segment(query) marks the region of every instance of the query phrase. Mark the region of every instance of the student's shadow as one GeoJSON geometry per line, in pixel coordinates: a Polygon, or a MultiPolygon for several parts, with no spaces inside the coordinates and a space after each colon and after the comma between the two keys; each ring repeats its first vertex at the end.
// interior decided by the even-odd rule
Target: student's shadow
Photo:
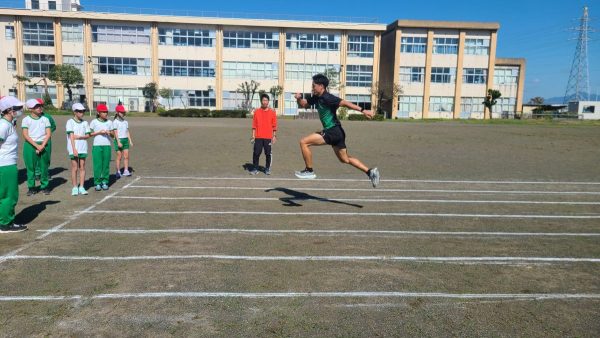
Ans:
{"type": "Polygon", "coordinates": [[[288,197],[283,197],[279,199],[286,204],[283,206],[301,206],[303,205],[298,203],[294,201],[311,200],[339,204],[350,206],[357,208],[363,208],[363,205],[354,204],[336,200],[326,198],[318,197],[302,192],[286,188],[279,187],[270,189],[264,191],[266,192],[277,191],[282,192],[290,196],[288,197]]]}
{"type": "Polygon", "coordinates": [[[24,209],[17,215],[16,215],[15,219],[17,223],[26,224],[33,222],[46,208],[46,206],[60,203],[60,201],[45,201],[38,204],[30,206],[24,209]]]}
{"type": "MultiPolygon", "coordinates": [[[[246,163],[242,165],[242,168],[246,171],[250,171],[256,168],[254,166],[252,163],[246,163]]],[[[256,169],[257,170],[264,173],[265,169],[264,167],[259,165],[256,169]]]]}
{"type": "MultiPolygon", "coordinates": [[[[18,170],[18,183],[19,185],[27,181],[27,172],[26,168],[23,168],[18,170]]],[[[53,177],[67,170],[66,168],[60,167],[57,167],[49,169],[49,177],[53,177]]],[[[52,185],[52,181],[51,179],[50,185],[52,185]]],[[[59,183],[58,185],[54,185],[56,186],[60,185],[59,183]]]]}

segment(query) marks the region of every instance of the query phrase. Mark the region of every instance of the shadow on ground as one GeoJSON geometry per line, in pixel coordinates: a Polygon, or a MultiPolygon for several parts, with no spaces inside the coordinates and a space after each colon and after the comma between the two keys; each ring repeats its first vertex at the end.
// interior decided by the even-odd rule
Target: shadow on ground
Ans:
{"type": "Polygon", "coordinates": [[[265,190],[265,192],[277,191],[282,192],[290,196],[288,197],[283,197],[279,199],[284,202],[283,206],[291,206],[298,207],[303,205],[294,201],[301,201],[312,200],[337,204],[345,205],[357,208],[363,208],[363,205],[354,204],[336,200],[314,196],[306,193],[287,188],[278,187],[271,189],[265,190]]]}

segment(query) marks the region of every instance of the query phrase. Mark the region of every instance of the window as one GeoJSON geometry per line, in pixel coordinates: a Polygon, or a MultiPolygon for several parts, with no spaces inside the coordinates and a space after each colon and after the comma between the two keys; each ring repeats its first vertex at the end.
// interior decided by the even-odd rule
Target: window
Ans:
{"type": "Polygon", "coordinates": [[[424,71],[425,71],[424,67],[400,67],[400,82],[403,83],[422,83],[424,78],[424,71]]]}
{"type": "Polygon", "coordinates": [[[595,113],[595,106],[591,105],[592,106],[584,106],[582,110],[583,113],[593,113],[591,114],[595,113]]]}
{"type": "MultiPolygon", "coordinates": [[[[284,95],[284,115],[297,115],[299,111],[299,109],[305,109],[303,108],[299,108],[297,101],[294,97],[295,93],[286,92],[284,95]]],[[[302,97],[307,98],[313,94],[310,93],[304,93],[302,97]]],[[[314,105],[308,108],[310,109],[314,109],[314,105]]]]}
{"type": "Polygon", "coordinates": [[[479,68],[465,68],[463,74],[463,82],[467,84],[485,84],[487,80],[487,69],[479,68]]]}
{"type": "Polygon", "coordinates": [[[56,10],[56,1],[48,1],[48,9],[51,10],[56,10]]]}
{"type": "Polygon", "coordinates": [[[498,99],[497,98],[497,103],[494,107],[493,110],[494,112],[503,113],[514,113],[516,108],[516,98],[508,97],[502,97],[498,99]]]}
{"type": "Polygon", "coordinates": [[[443,97],[432,96],[430,99],[429,111],[432,112],[453,112],[454,106],[454,98],[452,97],[443,97]]]}
{"type": "Polygon", "coordinates": [[[519,71],[519,67],[496,67],[494,73],[494,85],[515,85],[518,83],[519,71]]]}
{"type": "Polygon", "coordinates": [[[226,78],[249,79],[260,80],[276,80],[279,78],[278,67],[278,63],[264,63],[242,62],[223,62],[223,77],[226,78]]]}
{"type": "Polygon", "coordinates": [[[199,60],[188,60],[166,59],[159,60],[160,70],[160,75],[169,76],[196,77],[215,77],[215,61],[199,60]]]}
{"type": "Polygon", "coordinates": [[[350,87],[370,87],[372,83],[372,66],[362,65],[348,65],[347,70],[346,85],[350,87]]]}
{"type": "Polygon", "coordinates": [[[216,33],[214,30],[202,29],[186,29],[164,28],[159,28],[159,44],[163,45],[186,46],[209,47],[215,46],[216,37],[216,33]]]}
{"type": "Polygon", "coordinates": [[[490,39],[482,39],[466,38],[465,41],[465,54],[472,55],[488,55],[489,51],[490,39]]]}
{"type": "Polygon", "coordinates": [[[422,113],[423,101],[423,96],[400,96],[399,99],[398,113],[398,117],[404,118],[408,118],[410,115],[410,113],[422,113]]]}
{"type": "Polygon", "coordinates": [[[461,97],[461,117],[467,118],[471,117],[471,113],[484,113],[484,97],[461,97]]]}
{"type": "Polygon", "coordinates": [[[150,27],[119,26],[99,25],[92,25],[92,42],[102,43],[145,44],[150,44],[150,27]]]}
{"type": "Polygon", "coordinates": [[[24,62],[25,70],[25,75],[28,77],[42,77],[47,75],[49,71],[55,64],[55,59],[54,55],[38,54],[24,54],[25,64],[24,62]]]}
{"type": "Polygon", "coordinates": [[[93,57],[94,73],[99,74],[135,75],[144,75],[148,76],[151,75],[150,68],[150,59],[137,58],[109,57],[93,57]]]}
{"type": "Polygon", "coordinates": [[[431,80],[432,83],[453,83],[455,82],[456,72],[456,68],[442,67],[432,67],[431,80]]]}
{"type": "Polygon", "coordinates": [[[23,39],[24,45],[35,46],[54,46],[54,38],[53,25],[52,23],[34,22],[23,22],[23,39]]]}
{"type": "Polygon", "coordinates": [[[374,49],[374,37],[366,35],[348,35],[348,50],[347,55],[351,57],[359,57],[372,58],[374,49]]]}
{"type": "MultiPolygon", "coordinates": [[[[223,91],[223,109],[238,109],[242,107],[245,102],[244,94],[233,91],[223,91]]],[[[255,95],[250,105],[252,107],[260,107],[260,100],[259,95],[255,95]]]]}
{"type": "Polygon", "coordinates": [[[84,73],[84,69],[83,56],[74,56],[67,55],[63,56],[63,64],[68,65],[72,65],[79,69],[82,73],[83,74],[84,73]]]}
{"type": "Polygon", "coordinates": [[[139,88],[134,88],[94,87],[93,94],[94,92],[94,108],[100,103],[107,104],[110,111],[114,111],[114,108],[120,103],[127,105],[129,111],[138,111],[140,107],[138,102],[146,102],[142,90],[139,88]]]}
{"type": "Polygon", "coordinates": [[[341,36],[336,34],[303,33],[286,33],[286,48],[293,50],[310,50],[333,51],[339,51],[340,49],[341,36]]]}
{"type": "Polygon", "coordinates": [[[350,94],[347,94],[345,100],[354,103],[362,108],[366,110],[370,110],[372,106],[371,101],[371,95],[350,94]]]}
{"type": "Polygon", "coordinates": [[[16,88],[9,88],[9,90],[8,95],[11,96],[16,97],[18,96],[18,92],[16,88]]]}
{"type": "Polygon", "coordinates": [[[197,107],[216,107],[216,100],[214,91],[204,90],[196,90],[194,91],[188,91],[188,101],[190,106],[197,107]]]}
{"type": "Polygon", "coordinates": [[[7,58],[7,70],[10,71],[16,71],[16,58],[9,58],[11,57],[7,58]]]}
{"type": "Polygon", "coordinates": [[[286,80],[312,80],[312,76],[319,73],[324,73],[328,69],[334,68],[339,74],[340,66],[338,65],[314,64],[300,64],[290,63],[285,65],[286,80]]]}
{"type": "Polygon", "coordinates": [[[81,42],[83,39],[83,28],[82,24],[70,23],[66,23],[62,24],[62,37],[63,41],[68,42],[81,42]]]}
{"type": "Polygon", "coordinates": [[[433,51],[434,54],[458,54],[458,38],[434,38],[433,51]]]}
{"type": "Polygon", "coordinates": [[[32,9],[40,9],[40,7],[39,0],[33,0],[31,1],[32,9]]]}
{"type": "Polygon", "coordinates": [[[401,37],[401,53],[426,53],[427,47],[427,37],[401,37]]]}
{"type": "Polygon", "coordinates": [[[15,30],[14,26],[5,26],[5,38],[8,40],[14,40],[15,38],[15,30]]]}
{"type": "Polygon", "coordinates": [[[272,49],[279,49],[279,32],[260,32],[238,31],[223,31],[224,38],[223,42],[225,48],[249,48],[272,49]]]}
{"type": "MultiPolygon", "coordinates": [[[[26,100],[39,98],[44,97],[45,93],[44,85],[40,85],[28,86],[25,87],[25,98],[26,100]]],[[[58,104],[57,103],[57,93],[56,86],[50,84],[47,88],[51,99],[54,105],[58,104]]]]}

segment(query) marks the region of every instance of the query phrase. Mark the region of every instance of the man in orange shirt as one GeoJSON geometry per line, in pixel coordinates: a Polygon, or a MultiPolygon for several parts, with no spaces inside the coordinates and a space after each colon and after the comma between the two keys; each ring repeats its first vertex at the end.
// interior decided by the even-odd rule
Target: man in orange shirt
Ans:
{"type": "Polygon", "coordinates": [[[258,167],[260,155],[263,150],[266,156],[265,174],[270,176],[272,159],[271,147],[276,141],[277,118],[274,110],[269,107],[270,100],[268,94],[263,94],[260,96],[261,100],[261,107],[255,110],[254,113],[252,127],[252,141],[254,145],[253,158],[253,167],[250,171],[250,175],[256,175],[258,172],[258,167]]]}

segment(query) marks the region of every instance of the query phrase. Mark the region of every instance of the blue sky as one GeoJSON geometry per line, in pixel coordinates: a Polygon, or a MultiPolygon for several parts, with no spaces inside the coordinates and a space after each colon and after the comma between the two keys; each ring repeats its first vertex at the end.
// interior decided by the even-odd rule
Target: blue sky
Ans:
{"type": "Polygon", "coordinates": [[[569,28],[578,26],[584,4],[589,7],[592,26],[599,31],[593,35],[589,45],[589,60],[591,93],[600,93],[600,0],[583,1],[579,0],[506,0],[502,1],[446,0],[412,1],[401,0],[391,1],[376,0],[364,1],[353,0],[307,1],[302,2],[277,0],[247,1],[232,0],[220,1],[207,1],[171,0],[167,1],[137,0],[80,0],[83,6],[108,6],[152,8],[169,10],[210,11],[249,13],[247,12],[288,15],[319,16],[371,17],[384,24],[400,19],[499,22],[500,26],[497,57],[522,57],[527,59],[525,102],[534,96],[551,97],[564,95],[576,44],[576,34],[569,28]],[[497,4],[495,8],[488,5],[497,4]]]}

